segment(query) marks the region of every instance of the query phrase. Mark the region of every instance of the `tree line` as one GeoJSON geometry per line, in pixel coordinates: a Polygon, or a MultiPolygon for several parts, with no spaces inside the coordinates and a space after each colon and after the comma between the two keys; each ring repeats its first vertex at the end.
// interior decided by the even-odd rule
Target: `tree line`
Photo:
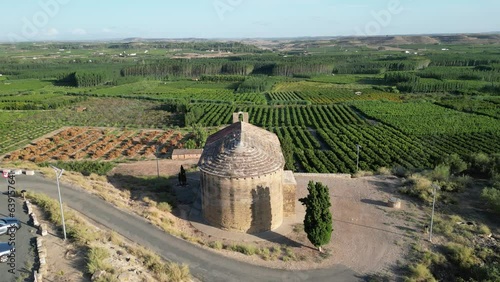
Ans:
{"type": "Polygon", "coordinates": [[[96,86],[101,85],[108,81],[106,73],[102,72],[93,72],[80,71],[76,72],[73,72],[66,75],[62,75],[58,80],[59,83],[63,83],[71,86],[78,87],[92,87],[96,86]]]}

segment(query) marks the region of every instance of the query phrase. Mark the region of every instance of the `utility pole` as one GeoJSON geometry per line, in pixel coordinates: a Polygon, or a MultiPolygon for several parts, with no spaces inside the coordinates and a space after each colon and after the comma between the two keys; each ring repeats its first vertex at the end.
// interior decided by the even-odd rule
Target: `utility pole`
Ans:
{"type": "Polygon", "coordinates": [[[356,171],[359,171],[359,158],[360,150],[361,146],[358,144],[356,145],[357,153],[356,167],[356,171]]]}
{"type": "Polygon", "coordinates": [[[161,147],[162,146],[158,146],[156,150],[156,156],[157,172],[157,178],[160,178],[159,163],[159,151],[161,147]]]}
{"type": "Polygon", "coordinates": [[[431,186],[433,187],[433,202],[431,218],[430,231],[429,240],[432,244],[432,240],[433,224],[433,219],[434,215],[435,205],[437,190],[440,190],[440,188],[438,185],[433,183],[431,186]]]}
{"type": "Polygon", "coordinates": [[[63,227],[64,240],[65,242],[67,238],[66,233],[65,222],[63,210],[62,199],[60,190],[60,186],[59,179],[61,178],[64,171],[64,169],[60,169],[56,167],[51,165],[51,167],[55,170],[56,174],[57,187],[58,191],[59,197],[60,206],[62,223],[63,227]]]}

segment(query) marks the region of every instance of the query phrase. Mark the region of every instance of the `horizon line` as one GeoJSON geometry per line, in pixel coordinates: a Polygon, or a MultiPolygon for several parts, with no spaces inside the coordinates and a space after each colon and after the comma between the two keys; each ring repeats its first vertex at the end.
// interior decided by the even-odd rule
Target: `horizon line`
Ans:
{"type": "Polygon", "coordinates": [[[170,40],[174,41],[187,40],[205,40],[209,41],[226,40],[240,41],[249,40],[284,40],[299,39],[332,38],[330,39],[339,38],[344,38],[348,37],[355,38],[375,38],[379,37],[402,36],[410,37],[413,36],[436,36],[459,35],[482,35],[486,34],[495,35],[500,35],[500,31],[493,31],[489,32],[465,32],[431,33],[401,34],[391,34],[369,35],[326,35],[310,36],[306,35],[298,36],[258,37],[157,37],[134,37],[116,38],[94,39],[50,39],[44,40],[12,41],[6,41],[0,40],[0,44],[36,43],[61,42],[69,42],[73,43],[86,42],[101,42],[124,41],[130,39],[145,40],[149,41],[154,40],[170,40]]]}

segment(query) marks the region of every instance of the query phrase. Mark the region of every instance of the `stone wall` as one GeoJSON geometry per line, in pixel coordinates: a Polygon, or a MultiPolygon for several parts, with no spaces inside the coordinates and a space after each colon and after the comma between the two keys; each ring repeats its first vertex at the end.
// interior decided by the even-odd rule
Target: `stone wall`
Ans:
{"type": "Polygon", "coordinates": [[[229,230],[250,233],[256,233],[275,229],[281,225],[283,220],[283,196],[282,177],[283,171],[280,170],[273,173],[257,177],[241,178],[225,178],[203,173],[201,177],[202,196],[202,210],[203,216],[208,223],[216,227],[229,230]]]}
{"type": "Polygon", "coordinates": [[[294,175],[292,171],[284,171],[283,176],[283,203],[284,217],[289,217],[295,215],[296,192],[296,189],[297,183],[295,179],[294,175]]]}
{"type": "Polygon", "coordinates": [[[201,154],[186,154],[182,155],[172,155],[172,160],[180,160],[195,159],[199,159],[201,156],[201,154]]]}
{"type": "Polygon", "coordinates": [[[177,160],[194,159],[198,159],[201,157],[203,150],[201,149],[174,149],[172,155],[172,160],[177,160]]]}

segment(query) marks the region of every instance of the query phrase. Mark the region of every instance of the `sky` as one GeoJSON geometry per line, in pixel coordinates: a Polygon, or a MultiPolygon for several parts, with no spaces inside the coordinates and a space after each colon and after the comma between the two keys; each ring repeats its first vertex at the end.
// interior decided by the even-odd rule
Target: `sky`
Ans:
{"type": "Polygon", "coordinates": [[[492,32],[500,30],[500,0],[494,0],[184,0],[180,1],[156,0],[131,1],[125,0],[2,0],[2,11],[0,19],[0,41],[5,42],[63,40],[95,40],[120,39],[134,37],[151,38],[270,38],[311,36],[384,35],[410,34],[463,33],[492,32]]]}

